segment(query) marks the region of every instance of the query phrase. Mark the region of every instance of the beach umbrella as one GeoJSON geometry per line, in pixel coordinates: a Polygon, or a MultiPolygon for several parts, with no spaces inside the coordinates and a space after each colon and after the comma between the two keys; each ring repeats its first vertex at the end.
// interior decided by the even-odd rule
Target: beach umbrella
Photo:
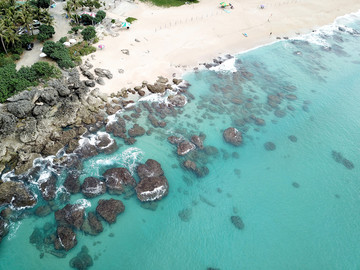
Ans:
{"type": "Polygon", "coordinates": [[[100,44],[99,46],[98,44],[98,48],[102,49],[105,48],[105,45],[100,44]]]}
{"type": "Polygon", "coordinates": [[[48,56],[44,53],[40,53],[40,55],[38,55],[42,58],[48,56]]]}
{"type": "Polygon", "coordinates": [[[121,28],[129,28],[130,27],[130,23],[126,22],[122,22],[121,24],[121,28]]]}
{"type": "Polygon", "coordinates": [[[222,7],[226,7],[228,4],[225,2],[221,2],[220,5],[222,7]]]}
{"type": "Polygon", "coordinates": [[[71,44],[75,44],[76,42],[76,40],[74,39],[70,39],[69,41],[71,44]]]}
{"type": "Polygon", "coordinates": [[[63,44],[68,47],[71,45],[70,42],[64,42],[63,44]]]}

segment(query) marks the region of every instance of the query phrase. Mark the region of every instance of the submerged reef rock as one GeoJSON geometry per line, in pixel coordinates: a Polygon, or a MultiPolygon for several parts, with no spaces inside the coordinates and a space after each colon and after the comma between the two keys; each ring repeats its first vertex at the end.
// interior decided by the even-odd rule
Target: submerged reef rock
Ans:
{"type": "Polygon", "coordinates": [[[71,171],[67,176],[65,180],[63,185],[70,194],[75,194],[80,192],[80,188],[81,186],[79,178],[79,175],[80,173],[76,171],[71,171]]]}
{"type": "Polygon", "coordinates": [[[132,189],[136,186],[136,182],[135,180],[130,173],[126,168],[113,168],[106,170],[104,174],[103,175],[106,180],[105,181],[108,188],[108,192],[111,194],[121,194],[126,191],[124,190],[127,189],[132,189]]]}
{"type": "Polygon", "coordinates": [[[244,229],[244,224],[242,220],[239,216],[231,216],[231,221],[236,228],[240,230],[244,229]]]}
{"type": "Polygon", "coordinates": [[[55,199],[56,195],[56,184],[57,178],[55,174],[53,173],[49,173],[44,175],[38,180],[38,183],[40,183],[40,190],[43,198],[47,201],[55,199]]]}
{"type": "Polygon", "coordinates": [[[106,191],[106,184],[100,180],[94,177],[88,177],[86,178],[85,178],[83,183],[81,186],[81,190],[85,197],[87,198],[91,198],[104,194],[106,191]]]}
{"type": "Polygon", "coordinates": [[[72,258],[69,263],[70,267],[74,268],[78,270],[85,270],[92,266],[93,265],[93,261],[91,256],[88,253],[88,248],[85,246],[83,246],[81,250],[82,251],[78,253],[76,257],[72,258]]]}
{"type": "Polygon", "coordinates": [[[349,160],[343,157],[343,156],[340,152],[332,151],[332,156],[335,161],[342,164],[348,169],[350,170],[354,168],[355,167],[353,163],[349,160]]]}
{"type": "Polygon", "coordinates": [[[57,232],[57,238],[55,239],[54,246],[56,250],[60,250],[63,249],[66,251],[67,251],[73,248],[77,243],[76,235],[74,231],[70,228],[69,227],[59,226],[57,229],[56,234],[57,232]]]}
{"type": "Polygon", "coordinates": [[[35,211],[35,215],[39,217],[43,217],[49,215],[51,213],[51,209],[49,205],[44,205],[37,207],[35,211]]]}
{"type": "Polygon", "coordinates": [[[181,107],[185,106],[187,101],[185,96],[178,94],[174,95],[171,95],[167,98],[170,104],[176,107],[181,107]]]}
{"type": "Polygon", "coordinates": [[[276,145],[272,142],[266,142],[264,145],[265,149],[268,151],[274,151],[276,149],[276,145]]]}
{"type": "Polygon", "coordinates": [[[22,207],[31,207],[35,205],[36,203],[36,199],[34,196],[21,182],[8,181],[6,182],[0,183],[0,207],[7,204],[11,204],[15,207],[17,208],[22,207]]]}
{"type": "Polygon", "coordinates": [[[184,209],[180,211],[179,211],[178,215],[182,221],[187,222],[191,219],[192,213],[192,209],[190,208],[186,208],[184,209]]]}
{"type": "Polygon", "coordinates": [[[132,128],[128,130],[128,133],[130,137],[132,137],[143,136],[145,133],[146,132],[145,129],[137,124],[134,124],[132,128]]]}
{"type": "Polygon", "coordinates": [[[137,173],[140,179],[140,181],[135,189],[138,197],[141,201],[150,201],[159,200],[166,196],[168,192],[169,187],[168,182],[161,167],[160,163],[152,159],[148,159],[144,164],[140,164],[137,168],[137,173]]]}
{"type": "Polygon", "coordinates": [[[121,200],[109,199],[111,200],[99,200],[98,205],[96,208],[96,212],[106,221],[111,224],[116,222],[117,215],[125,211],[125,207],[121,200]]]}
{"type": "Polygon", "coordinates": [[[97,218],[95,214],[91,212],[89,212],[88,215],[83,224],[81,227],[81,230],[86,234],[92,235],[96,235],[102,232],[103,231],[103,227],[101,221],[97,218]]]}
{"type": "Polygon", "coordinates": [[[171,136],[167,138],[170,143],[172,144],[176,144],[176,145],[182,142],[183,140],[184,139],[179,137],[173,136],[171,136]]]}
{"type": "Polygon", "coordinates": [[[238,146],[242,144],[242,136],[241,132],[237,130],[237,129],[233,127],[229,127],[223,132],[223,136],[226,142],[227,142],[235,146],[238,146]]]}
{"type": "Polygon", "coordinates": [[[0,244],[2,240],[7,234],[8,232],[8,221],[4,220],[1,216],[0,219],[0,244]]]}
{"type": "Polygon", "coordinates": [[[71,205],[73,204],[67,204],[65,207],[55,212],[55,218],[59,225],[65,225],[63,226],[69,225],[74,227],[78,230],[82,225],[84,221],[84,214],[85,210],[83,206],[77,204],[71,205]]]}
{"type": "Polygon", "coordinates": [[[193,135],[191,138],[191,142],[196,145],[196,147],[200,148],[198,149],[202,149],[204,148],[202,139],[198,136],[197,135],[193,135]]]}
{"type": "Polygon", "coordinates": [[[195,144],[192,143],[188,141],[184,141],[179,144],[178,145],[177,150],[177,154],[181,156],[185,155],[196,148],[195,144]]]}
{"type": "Polygon", "coordinates": [[[291,136],[288,136],[288,139],[292,142],[297,142],[297,137],[293,135],[289,135],[291,136]]]}
{"type": "Polygon", "coordinates": [[[101,152],[108,154],[114,153],[118,148],[116,141],[112,139],[108,133],[102,133],[98,135],[96,139],[95,145],[99,150],[101,152]]]}

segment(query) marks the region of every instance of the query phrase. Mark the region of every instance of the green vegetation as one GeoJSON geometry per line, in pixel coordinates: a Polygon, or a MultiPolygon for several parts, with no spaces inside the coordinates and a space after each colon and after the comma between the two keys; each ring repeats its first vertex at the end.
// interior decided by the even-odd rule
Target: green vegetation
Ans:
{"type": "Polygon", "coordinates": [[[125,19],[127,21],[125,22],[132,23],[137,20],[137,19],[133,17],[129,17],[125,19]]]}
{"type": "Polygon", "coordinates": [[[155,5],[157,6],[168,7],[177,6],[181,6],[187,3],[191,3],[190,4],[194,3],[198,3],[200,1],[196,0],[141,0],[145,2],[150,2],[155,5]]]}
{"type": "Polygon", "coordinates": [[[92,53],[96,51],[96,49],[94,46],[90,45],[85,41],[81,42],[80,42],[68,48],[70,56],[73,62],[74,62],[77,64],[81,64],[81,56],[84,56],[92,53]]]}
{"type": "Polygon", "coordinates": [[[37,37],[38,40],[42,42],[48,39],[52,38],[52,37],[55,33],[54,27],[51,27],[53,26],[42,24],[44,25],[40,25],[39,29],[39,33],[37,37]]]}
{"type": "Polygon", "coordinates": [[[81,33],[81,36],[82,34],[84,40],[88,41],[96,37],[96,31],[94,27],[90,26],[86,27],[81,33]]]}
{"type": "Polygon", "coordinates": [[[56,61],[59,66],[60,67],[65,69],[74,67],[75,66],[70,56],[69,51],[63,44],[59,42],[47,41],[44,44],[43,50],[42,50],[45,54],[51,58],[56,61]]]}
{"type": "Polygon", "coordinates": [[[8,63],[0,67],[0,103],[6,102],[6,99],[19,92],[22,91],[31,86],[35,86],[39,84],[41,79],[47,79],[53,77],[58,77],[61,73],[59,69],[50,64],[46,62],[38,62],[34,64],[30,67],[21,67],[19,71],[17,71],[14,63],[8,63]]]}
{"type": "Polygon", "coordinates": [[[67,37],[61,37],[59,40],[60,43],[63,43],[67,41],[67,37]]]}
{"type": "Polygon", "coordinates": [[[84,28],[82,27],[84,26],[75,26],[71,28],[72,32],[75,32],[73,33],[78,34],[78,31],[84,28]]]}
{"type": "Polygon", "coordinates": [[[102,21],[106,16],[106,12],[105,12],[101,10],[99,10],[96,14],[95,18],[97,21],[98,22],[102,22],[102,21]]]}

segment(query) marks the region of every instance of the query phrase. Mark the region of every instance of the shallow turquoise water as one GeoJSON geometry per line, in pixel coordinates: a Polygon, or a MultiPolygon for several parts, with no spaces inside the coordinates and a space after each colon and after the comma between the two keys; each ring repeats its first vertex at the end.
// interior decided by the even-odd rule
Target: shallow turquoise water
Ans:
{"type": "MultiPolygon", "coordinates": [[[[335,25],[345,25],[360,32],[360,13],[339,19],[332,27],[328,26],[297,41],[282,41],[236,56],[237,73],[208,71],[189,74],[184,78],[192,84],[189,91],[195,96],[176,117],[166,117],[167,127],[155,129],[151,136],[143,136],[132,146],[123,146],[113,155],[100,155],[84,162],[84,177],[98,176],[111,166],[125,166],[129,168],[150,158],[160,162],[170,185],[169,195],[159,202],[156,211],[145,210],[135,196],[127,200],[117,197],[124,202],[126,209],[111,227],[103,222],[104,232],[95,238],[77,233],[78,244],[63,260],[46,253],[40,260],[40,252],[28,242],[35,226],[42,227],[45,222],[54,222],[53,214],[41,219],[31,216],[13,224],[9,234],[0,245],[0,269],[69,269],[69,260],[77,254],[84,244],[95,261],[91,269],[205,269],[209,267],[223,269],[360,269],[360,181],[360,57],[359,34],[339,31],[335,25]],[[181,135],[188,138],[201,132],[206,134],[205,146],[215,146],[220,152],[215,156],[209,156],[206,165],[210,172],[206,177],[198,178],[181,168],[174,147],[165,140],[169,135],[181,135]],[[244,144],[240,147],[233,147],[223,142],[222,131],[233,124],[244,132],[244,144]],[[268,94],[296,94],[297,100],[289,101],[284,98],[279,106],[287,115],[278,118],[266,103],[268,94]],[[257,126],[251,121],[243,126],[236,126],[236,120],[244,116],[255,115],[267,121],[265,126],[257,126]],[[355,165],[352,170],[333,160],[331,151],[338,151],[355,165]],[[231,215],[239,215],[245,223],[244,231],[236,229],[230,221],[231,215]],[[189,222],[182,221],[177,214],[185,208],[192,209],[189,222]],[[270,141],[276,144],[276,151],[266,151],[263,144],[270,141]],[[237,105],[229,102],[234,97],[241,98],[245,104],[237,105]],[[240,71],[250,72],[253,76],[246,80],[240,71]],[[288,135],[296,135],[297,142],[289,141],[288,135]],[[238,153],[239,158],[233,157],[233,152],[238,153]],[[288,110],[288,104],[295,110],[288,110]],[[298,183],[298,189],[292,185],[298,183]]],[[[144,109],[137,122],[144,127],[151,127],[144,109]]],[[[112,197],[108,194],[91,200],[91,206],[86,210],[94,210],[99,199],[112,197]]],[[[80,200],[82,195],[73,195],[70,202],[80,200]]]]}

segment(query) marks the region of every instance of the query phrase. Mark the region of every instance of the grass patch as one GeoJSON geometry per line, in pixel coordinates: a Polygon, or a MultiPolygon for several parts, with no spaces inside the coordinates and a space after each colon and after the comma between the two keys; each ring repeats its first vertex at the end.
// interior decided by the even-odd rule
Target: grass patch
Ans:
{"type": "Polygon", "coordinates": [[[129,17],[125,19],[125,21],[131,24],[133,22],[137,20],[138,19],[131,17],[129,17]]]}
{"type": "Polygon", "coordinates": [[[172,7],[181,6],[187,3],[191,4],[200,2],[197,0],[140,0],[144,2],[149,2],[157,6],[166,7],[172,7]]]}
{"type": "Polygon", "coordinates": [[[82,41],[68,48],[71,59],[77,64],[81,64],[81,56],[84,56],[92,53],[96,51],[96,47],[93,46],[88,44],[86,41],[82,41]]]}

